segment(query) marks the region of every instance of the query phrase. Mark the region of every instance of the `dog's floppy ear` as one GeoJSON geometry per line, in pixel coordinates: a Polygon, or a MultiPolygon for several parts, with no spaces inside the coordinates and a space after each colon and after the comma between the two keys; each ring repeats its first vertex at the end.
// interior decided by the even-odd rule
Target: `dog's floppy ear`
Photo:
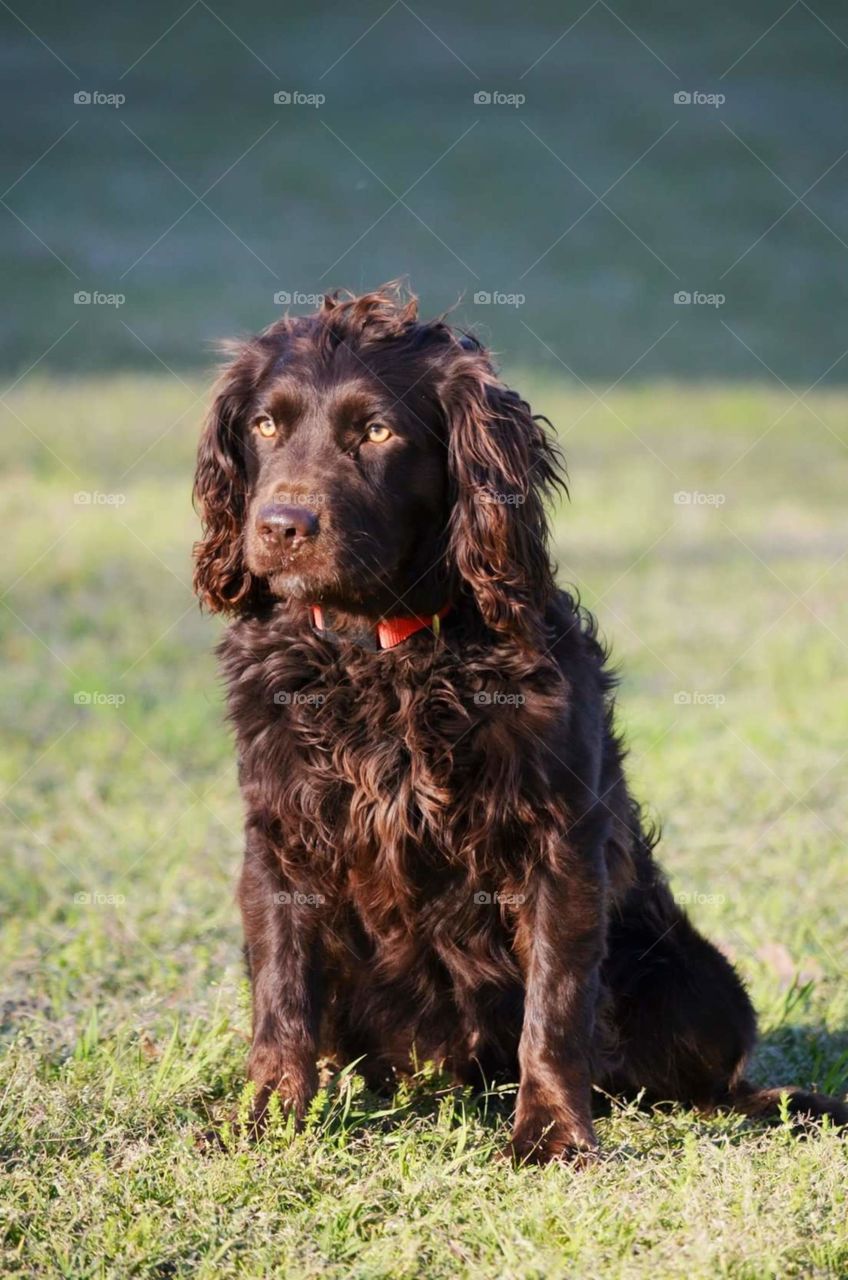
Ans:
{"type": "Polygon", "coordinates": [[[453,499],[448,550],[455,570],[471,589],[484,621],[495,631],[513,638],[524,647],[535,648],[541,642],[544,610],[555,589],[549,554],[544,499],[551,488],[562,483],[560,454],[547,435],[544,420],[533,417],[529,405],[497,379],[485,352],[476,343],[464,344],[440,393],[448,426],[448,453],[453,499]]]}
{"type": "Polygon", "coordinates": [[[254,355],[249,348],[235,348],[240,352],[220,376],[213,390],[213,399],[201,436],[193,491],[194,503],[202,522],[202,538],[194,546],[194,587],[203,605],[212,611],[230,613],[243,611],[256,586],[256,581],[243,562],[243,526],[247,501],[242,432],[242,417],[253,378],[254,355]]]}

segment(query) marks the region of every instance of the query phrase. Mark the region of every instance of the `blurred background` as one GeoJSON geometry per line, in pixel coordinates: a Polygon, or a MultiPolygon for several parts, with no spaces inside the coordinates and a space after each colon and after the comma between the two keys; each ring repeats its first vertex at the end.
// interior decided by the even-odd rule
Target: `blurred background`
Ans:
{"type": "Polygon", "coordinates": [[[405,274],[431,314],[452,306],[505,354],[609,383],[634,365],[635,376],[776,377],[801,385],[845,379],[848,339],[841,310],[848,250],[848,14],[835,0],[680,5],[677,1],[448,2],[280,5],[257,0],[122,5],[31,0],[17,15],[2,7],[4,119],[2,272],[13,303],[0,316],[0,356],[15,373],[34,361],[62,370],[186,368],[208,365],[210,343],[223,334],[265,326],[287,303],[335,286],[361,290],[405,274]],[[73,303],[76,293],[123,296],[123,305],[73,303]],[[724,299],[674,305],[677,293],[724,299]]]}

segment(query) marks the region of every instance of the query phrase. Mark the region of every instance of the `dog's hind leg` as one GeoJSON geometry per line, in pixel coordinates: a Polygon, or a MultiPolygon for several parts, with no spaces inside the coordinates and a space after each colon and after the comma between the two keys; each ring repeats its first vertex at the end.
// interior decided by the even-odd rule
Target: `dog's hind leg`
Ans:
{"type": "Polygon", "coordinates": [[[608,993],[616,1060],[604,1085],[611,1093],[642,1094],[647,1102],[673,1101],[705,1111],[727,1108],[752,1116],[779,1115],[784,1094],[790,1115],[829,1116],[838,1124],[848,1124],[848,1106],[836,1099],[792,1087],[761,1089],[748,1082],[743,1075],[746,1061],[756,1042],[756,1016],[740,977],[718,949],[697,932],[658,874],[647,887],[631,891],[621,912],[611,918],[603,976],[608,993]]]}

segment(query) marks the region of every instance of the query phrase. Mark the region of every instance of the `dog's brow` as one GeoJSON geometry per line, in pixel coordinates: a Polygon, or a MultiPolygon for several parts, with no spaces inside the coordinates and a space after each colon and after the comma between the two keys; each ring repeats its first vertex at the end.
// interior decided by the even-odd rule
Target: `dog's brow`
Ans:
{"type": "Polygon", "coordinates": [[[385,406],[385,395],[381,396],[377,388],[371,388],[361,382],[353,382],[335,389],[328,398],[333,415],[347,415],[361,417],[380,412],[385,406]]]}
{"type": "Polygon", "coordinates": [[[290,381],[285,383],[278,383],[270,387],[262,398],[263,402],[272,413],[275,418],[294,418],[302,414],[306,406],[306,399],[302,389],[295,383],[290,381]]]}

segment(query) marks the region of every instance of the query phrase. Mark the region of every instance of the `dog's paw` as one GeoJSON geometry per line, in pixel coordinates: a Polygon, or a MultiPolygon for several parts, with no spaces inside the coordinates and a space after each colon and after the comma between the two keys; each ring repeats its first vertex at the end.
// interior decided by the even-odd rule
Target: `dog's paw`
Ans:
{"type": "Polygon", "coordinates": [[[261,1044],[254,1044],[248,1066],[248,1076],[254,1082],[255,1092],[247,1126],[250,1137],[259,1138],[266,1128],[273,1099],[277,1099],[282,1116],[294,1115],[296,1129],[300,1129],[318,1088],[318,1076],[315,1061],[294,1055],[284,1057],[277,1049],[261,1044]]]}
{"type": "Polygon", "coordinates": [[[301,1132],[315,1092],[309,1088],[294,1092],[283,1084],[278,1086],[266,1085],[258,1090],[242,1129],[249,1140],[257,1141],[263,1137],[274,1114],[280,1119],[293,1118],[295,1132],[301,1132]]]}
{"type": "Polygon", "coordinates": [[[581,1169],[590,1167],[599,1160],[599,1145],[591,1122],[576,1122],[552,1118],[539,1114],[517,1120],[508,1149],[514,1162],[522,1165],[529,1164],[542,1165],[556,1161],[581,1169]]]}

